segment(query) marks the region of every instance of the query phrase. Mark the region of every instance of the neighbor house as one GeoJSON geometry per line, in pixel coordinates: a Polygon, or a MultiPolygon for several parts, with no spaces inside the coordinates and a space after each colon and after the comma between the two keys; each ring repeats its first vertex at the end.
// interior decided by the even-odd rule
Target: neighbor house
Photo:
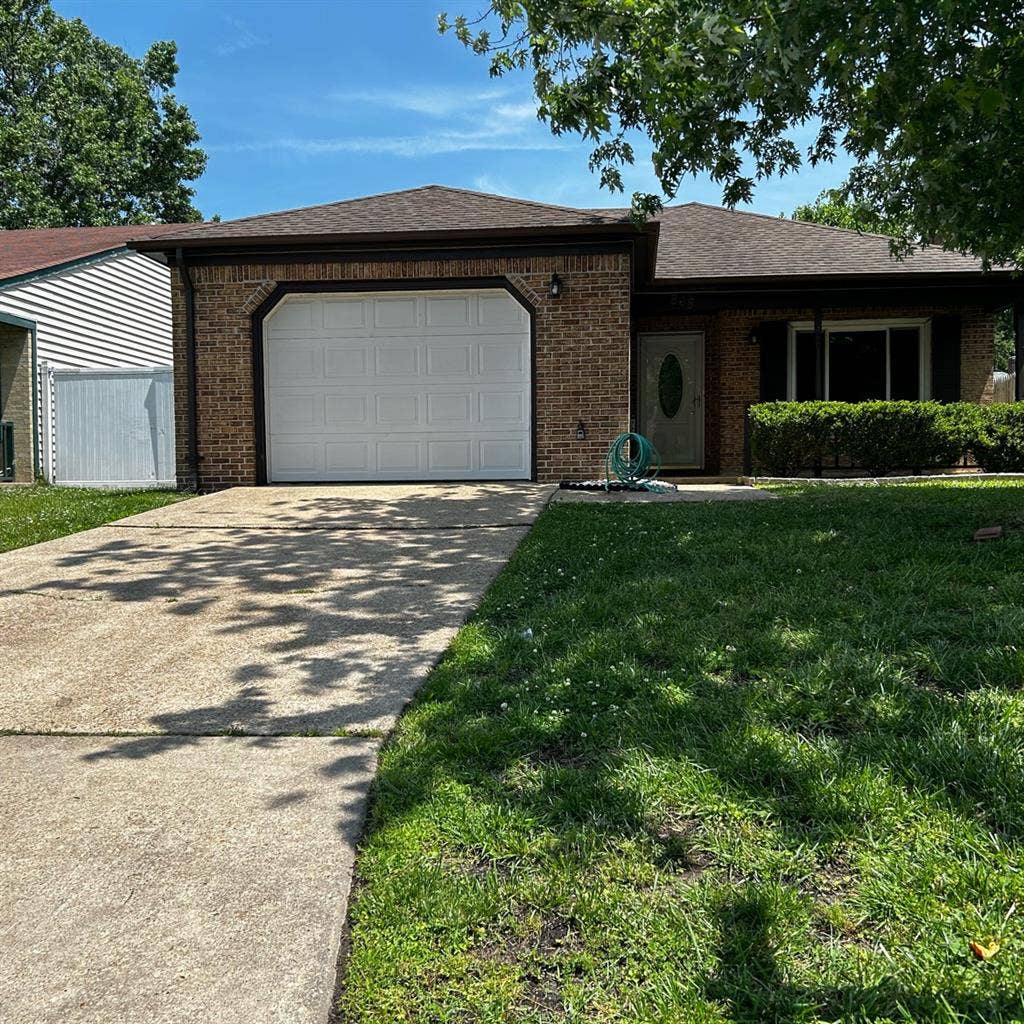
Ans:
{"type": "Polygon", "coordinates": [[[0,420],[10,425],[3,432],[14,458],[7,475],[17,481],[29,481],[51,462],[53,439],[47,430],[48,412],[37,399],[44,388],[38,374],[41,368],[113,368],[167,366],[171,361],[171,311],[168,269],[128,248],[128,239],[175,229],[182,225],[131,226],[37,229],[0,231],[0,420]]]}
{"type": "Polygon", "coordinates": [[[1020,286],[1005,272],[987,273],[972,259],[931,247],[897,262],[883,237],[691,203],[666,208],[658,218],[637,228],[624,210],[576,209],[435,186],[229,221],[191,225],[134,245],[172,266],[178,478],[205,488],[293,481],[511,479],[551,481],[597,475],[610,440],[629,428],[652,437],[670,474],[737,474],[744,465],[744,413],[750,403],[780,398],[992,400],[993,311],[1021,298],[1020,286]]]}

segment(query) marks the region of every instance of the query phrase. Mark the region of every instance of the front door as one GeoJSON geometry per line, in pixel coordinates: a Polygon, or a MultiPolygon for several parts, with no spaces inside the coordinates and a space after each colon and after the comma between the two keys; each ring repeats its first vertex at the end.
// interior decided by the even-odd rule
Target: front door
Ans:
{"type": "Polygon", "coordinates": [[[646,335],[639,338],[639,406],[637,418],[638,431],[649,439],[657,449],[665,469],[702,468],[704,460],[703,443],[703,335],[699,333],[646,335]]]}

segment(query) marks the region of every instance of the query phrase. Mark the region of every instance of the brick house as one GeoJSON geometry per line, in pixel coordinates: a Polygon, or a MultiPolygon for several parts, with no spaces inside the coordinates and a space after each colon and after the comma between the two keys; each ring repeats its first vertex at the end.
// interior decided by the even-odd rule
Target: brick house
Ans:
{"type": "Polygon", "coordinates": [[[656,220],[636,228],[625,211],[568,208],[435,186],[219,223],[194,224],[133,245],[172,266],[178,480],[204,489],[289,481],[579,478],[599,473],[607,445],[620,432],[632,428],[654,439],[670,474],[735,474],[742,469],[744,409],[752,402],[780,398],[992,400],[993,311],[1021,299],[1020,287],[1004,272],[983,273],[977,261],[933,248],[895,262],[883,237],[690,203],[666,208],[656,220]]]}

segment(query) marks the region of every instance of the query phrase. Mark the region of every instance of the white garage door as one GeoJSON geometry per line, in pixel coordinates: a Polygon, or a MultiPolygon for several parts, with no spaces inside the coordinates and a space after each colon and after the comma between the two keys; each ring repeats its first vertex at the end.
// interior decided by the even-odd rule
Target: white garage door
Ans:
{"type": "Polygon", "coordinates": [[[263,326],[268,474],[269,481],[467,479],[525,479],[531,477],[530,315],[503,289],[347,294],[288,295],[267,317],[263,326]]]}

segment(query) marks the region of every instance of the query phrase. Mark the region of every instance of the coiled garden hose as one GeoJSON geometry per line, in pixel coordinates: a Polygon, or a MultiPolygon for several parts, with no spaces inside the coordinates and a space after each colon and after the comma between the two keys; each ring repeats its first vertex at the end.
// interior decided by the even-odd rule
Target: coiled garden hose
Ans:
{"type": "Polygon", "coordinates": [[[605,488],[609,489],[613,476],[630,489],[656,491],[670,490],[668,486],[655,480],[661,468],[661,458],[653,443],[641,434],[626,432],[619,435],[610,445],[605,459],[605,488]]]}

